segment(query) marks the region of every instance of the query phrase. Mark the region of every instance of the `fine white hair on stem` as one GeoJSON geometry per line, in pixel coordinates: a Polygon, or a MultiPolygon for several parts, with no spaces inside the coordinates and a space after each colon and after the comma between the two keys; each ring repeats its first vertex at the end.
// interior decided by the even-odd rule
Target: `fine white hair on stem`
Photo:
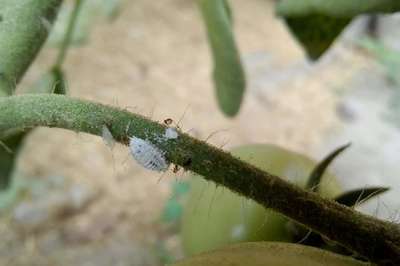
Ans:
{"type": "Polygon", "coordinates": [[[106,125],[103,125],[102,130],[102,138],[106,145],[112,150],[114,147],[116,143],[116,142],[109,129],[106,125]]]}
{"type": "Polygon", "coordinates": [[[159,149],[151,143],[145,140],[133,136],[130,139],[129,147],[132,155],[135,160],[142,166],[147,169],[160,172],[163,172],[167,170],[170,164],[166,159],[164,153],[159,149]]]}
{"type": "Polygon", "coordinates": [[[191,105],[187,105],[182,115],[178,121],[176,125],[177,128],[180,128],[179,124],[182,122],[190,106],[191,105]]]}

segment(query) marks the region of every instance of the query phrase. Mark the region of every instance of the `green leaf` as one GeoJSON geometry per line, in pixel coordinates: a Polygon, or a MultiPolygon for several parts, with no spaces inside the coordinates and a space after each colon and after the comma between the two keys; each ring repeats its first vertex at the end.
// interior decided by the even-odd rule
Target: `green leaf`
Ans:
{"type": "Polygon", "coordinates": [[[16,86],[36,56],[47,36],[49,28],[57,13],[61,0],[17,0],[0,0],[0,13],[1,17],[0,28],[0,89],[0,96],[12,95],[16,86]]]}
{"type": "Polygon", "coordinates": [[[369,187],[365,188],[362,188],[349,191],[346,192],[335,198],[335,201],[344,205],[349,206],[353,206],[359,203],[365,202],[365,201],[377,196],[389,190],[389,188],[387,187],[369,187]]]}
{"type": "Polygon", "coordinates": [[[325,157],[313,170],[311,173],[307,183],[306,188],[311,190],[315,192],[318,191],[319,185],[321,180],[324,173],[327,168],[336,157],[351,145],[350,143],[345,145],[344,145],[336,149],[325,157]]]}
{"type": "Polygon", "coordinates": [[[334,17],[348,18],[352,18],[358,15],[366,13],[391,13],[400,11],[400,0],[300,0],[282,0],[277,3],[276,11],[278,15],[285,17],[296,17],[305,16],[313,14],[321,14],[334,17]]]}
{"type": "Polygon", "coordinates": [[[288,17],[284,20],[292,33],[304,48],[309,58],[316,61],[332,44],[342,31],[348,24],[352,20],[347,18],[337,18],[319,14],[311,14],[306,16],[294,17],[288,17]]]}
{"type": "Polygon", "coordinates": [[[233,24],[233,17],[231,8],[228,2],[228,0],[223,0],[223,4],[224,4],[225,11],[231,24],[233,24]]]}
{"type": "Polygon", "coordinates": [[[309,57],[314,60],[319,58],[331,45],[336,38],[353,18],[358,15],[366,13],[391,13],[400,11],[400,1],[398,0],[305,0],[282,0],[277,3],[276,10],[277,14],[283,17],[294,35],[304,47],[309,57]]]}
{"type": "Polygon", "coordinates": [[[213,75],[217,100],[220,108],[225,115],[232,117],[238,113],[242,101],[245,88],[245,74],[241,62],[238,50],[233,35],[227,4],[226,0],[198,0],[201,11],[207,30],[209,43],[212,51],[214,66],[213,75]]]}

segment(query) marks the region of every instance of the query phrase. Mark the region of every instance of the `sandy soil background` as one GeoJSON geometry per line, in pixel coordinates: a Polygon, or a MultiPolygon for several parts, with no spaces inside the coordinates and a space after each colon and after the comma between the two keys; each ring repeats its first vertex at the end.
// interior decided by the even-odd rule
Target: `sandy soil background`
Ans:
{"type": "MultiPolygon", "coordinates": [[[[202,140],[215,132],[209,142],[227,149],[232,146],[256,142],[273,143],[311,155],[321,144],[322,137],[337,123],[332,88],[340,88],[364,62],[361,55],[351,54],[342,43],[316,65],[310,65],[305,59],[302,51],[279,19],[274,16],[272,2],[263,0],[231,1],[234,12],[236,36],[248,74],[248,89],[240,114],[234,119],[227,119],[217,109],[210,76],[210,56],[203,26],[194,1],[180,0],[150,1],[125,1],[123,11],[113,23],[102,23],[96,26],[87,45],[71,49],[64,66],[67,75],[69,95],[130,109],[159,121],[169,117],[177,121],[185,114],[179,126],[202,140]]],[[[18,166],[18,175],[46,184],[38,188],[33,202],[23,200],[24,205],[9,215],[3,216],[1,224],[0,265],[162,265],[153,246],[164,240],[168,248],[179,254],[179,239],[159,222],[160,213],[169,195],[171,181],[185,178],[183,174],[169,172],[163,176],[141,169],[130,157],[127,148],[120,145],[111,150],[101,138],[59,129],[39,128],[31,135],[21,155],[18,166]],[[46,217],[38,222],[24,222],[24,218],[39,203],[46,217]],[[72,206],[64,199],[74,199],[76,204],[72,206]]],[[[30,86],[50,65],[57,50],[47,47],[42,52],[26,76],[21,86],[30,86]]]]}

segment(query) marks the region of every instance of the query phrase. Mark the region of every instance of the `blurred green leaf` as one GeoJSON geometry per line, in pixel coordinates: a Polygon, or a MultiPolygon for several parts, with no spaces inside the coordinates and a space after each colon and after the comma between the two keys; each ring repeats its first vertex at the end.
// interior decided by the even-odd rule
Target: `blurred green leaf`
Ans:
{"type": "Polygon", "coordinates": [[[285,18],[285,21],[290,30],[304,48],[309,58],[316,61],[332,44],[345,27],[346,27],[352,19],[344,18],[338,18],[317,14],[311,14],[306,16],[296,17],[289,17],[285,18]]]}
{"type": "Polygon", "coordinates": [[[198,0],[201,11],[207,30],[209,43],[211,48],[214,64],[213,76],[214,80],[217,100],[220,108],[225,115],[232,117],[238,113],[242,100],[245,88],[245,74],[241,63],[240,56],[234,38],[231,26],[227,4],[226,0],[198,0]]]}
{"type": "Polygon", "coordinates": [[[298,39],[311,59],[316,60],[329,48],[336,38],[353,18],[358,15],[368,13],[392,13],[400,11],[400,1],[398,0],[305,0],[282,0],[277,2],[276,11],[278,15],[283,17],[294,36],[298,39]]]}
{"type": "Polygon", "coordinates": [[[348,144],[344,145],[336,149],[329,154],[319,163],[316,166],[311,173],[307,183],[306,188],[311,190],[312,191],[318,191],[319,186],[321,179],[325,172],[327,168],[335,158],[350,146],[352,144],[348,144]]]}
{"type": "MultiPolygon", "coordinates": [[[[79,46],[85,44],[87,41],[93,26],[92,24],[95,17],[91,13],[90,9],[85,9],[83,6],[87,5],[84,3],[80,11],[80,13],[77,19],[74,31],[71,37],[70,44],[72,46],[79,46]]],[[[67,31],[71,16],[73,12],[73,6],[66,4],[64,4],[60,10],[55,24],[54,25],[47,42],[47,44],[56,47],[60,47],[64,40],[67,31]]]]}
{"type": "Polygon", "coordinates": [[[368,187],[366,188],[362,188],[349,191],[346,192],[342,194],[335,198],[335,201],[341,204],[348,206],[353,206],[359,203],[365,202],[365,201],[377,196],[389,190],[389,188],[387,187],[368,187]]]}
{"type": "Polygon", "coordinates": [[[281,0],[277,2],[276,10],[278,15],[285,17],[297,17],[315,14],[319,14],[333,17],[352,18],[358,15],[366,13],[391,13],[400,11],[400,0],[300,0],[281,0]]]}
{"type": "MultiPolygon", "coordinates": [[[[122,0],[84,0],[78,16],[71,40],[70,45],[75,46],[79,46],[85,44],[88,40],[89,36],[95,25],[105,19],[112,21],[116,19],[120,13],[123,2],[122,0]]],[[[59,12],[58,17],[49,37],[48,43],[52,46],[60,46],[63,42],[73,10],[73,5],[64,4],[59,12]]]]}
{"type": "Polygon", "coordinates": [[[225,11],[231,24],[233,24],[233,17],[231,8],[228,2],[228,0],[223,0],[223,4],[224,4],[225,11]]]}

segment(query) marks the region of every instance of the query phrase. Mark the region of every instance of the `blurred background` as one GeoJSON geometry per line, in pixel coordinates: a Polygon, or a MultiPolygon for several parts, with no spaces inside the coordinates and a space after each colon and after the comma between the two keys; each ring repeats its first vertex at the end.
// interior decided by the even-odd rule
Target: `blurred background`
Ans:
{"type": "MultiPolygon", "coordinates": [[[[69,95],[124,108],[161,122],[168,117],[178,122],[181,129],[200,139],[208,139],[209,143],[226,149],[246,143],[272,143],[307,155],[318,160],[340,145],[351,142],[353,146],[337,159],[331,168],[346,188],[380,185],[391,186],[390,191],[362,206],[361,210],[378,217],[398,222],[400,203],[399,193],[400,123],[400,89],[400,15],[380,16],[375,39],[368,38],[368,17],[361,17],[352,22],[328,51],[316,62],[310,62],[281,19],[275,16],[274,1],[260,0],[230,1],[234,17],[235,37],[241,54],[247,77],[248,87],[239,113],[233,120],[224,116],[216,105],[211,77],[212,61],[201,16],[194,1],[182,0],[146,1],[86,0],[82,7],[71,48],[63,65],[69,95]]],[[[176,181],[186,181],[187,172],[160,174],[143,169],[131,158],[127,147],[120,145],[112,147],[102,138],[60,129],[38,128],[29,136],[19,158],[14,189],[3,194],[0,221],[0,265],[161,265],[173,259],[182,257],[178,225],[170,222],[180,216],[180,206],[174,208],[168,205],[176,181]]],[[[53,63],[61,37],[64,33],[73,1],[65,1],[57,22],[46,45],[20,85],[18,90],[40,85],[43,75],[53,63]]]]}

